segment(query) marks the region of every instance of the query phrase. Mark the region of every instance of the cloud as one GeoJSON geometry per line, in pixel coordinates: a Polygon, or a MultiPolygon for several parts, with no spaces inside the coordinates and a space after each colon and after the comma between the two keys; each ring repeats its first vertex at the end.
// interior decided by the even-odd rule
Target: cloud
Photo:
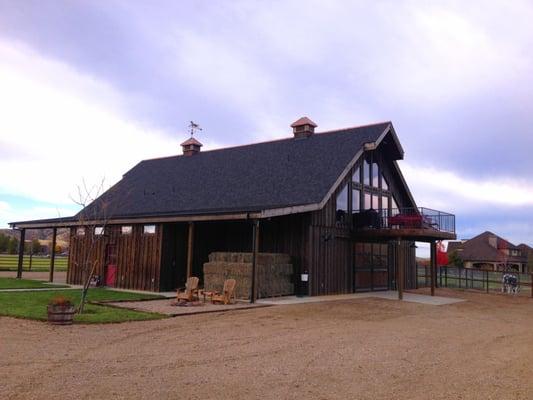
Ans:
{"type": "Polygon", "coordinates": [[[519,179],[503,179],[497,178],[492,180],[470,179],[461,176],[451,171],[441,170],[434,167],[425,167],[409,162],[403,162],[401,168],[418,202],[432,204],[436,207],[449,208],[462,211],[473,211],[480,208],[493,206],[522,207],[533,206],[533,184],[527,180],[519,179]]]}
{"type": "MultiPolygon", "coordinates": [[[[121,96],[111,87],[88,76],[81,74],[64,64],[42,58],[27,48],[0,41],[0,58],[4,61],[0,66],[0,107],[3,111],[0,121],[0,142],[22,150],[0,160],[0,170],[10,172],[4,174],[0,183],[0,192],[20,195],[52,203],[65,204],[70,202],[69,195],[84,178],[89,183],[97,183],[105,176],[107,186],[119,180],[123,174],[142,159],[176,154],[180,151],[179,143],[185,136],[185,132],[174,138],[160,131],[146,129],[120,113],[121,96]]],[[[206,141],[205,148],[211,148],[217,145],[212,141],[206,141]]]]}

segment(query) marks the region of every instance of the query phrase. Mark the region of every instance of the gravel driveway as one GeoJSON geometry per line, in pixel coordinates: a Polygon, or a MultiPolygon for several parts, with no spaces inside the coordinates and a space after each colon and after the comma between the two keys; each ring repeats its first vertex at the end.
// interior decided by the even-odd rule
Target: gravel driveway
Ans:
{"type": "Polygon", "coordinates": [[[228,313],[196,315],[153,321],[120,324],[52,327],[43,323],[0,317],[0,391],[2,399],[311,399],[533,399],[533,299],[448,291],[443,289],[438,294],[465,297],[468,301],[451,305],[435,306],[371,298],[334,302],[279,306],[228,313]]]}

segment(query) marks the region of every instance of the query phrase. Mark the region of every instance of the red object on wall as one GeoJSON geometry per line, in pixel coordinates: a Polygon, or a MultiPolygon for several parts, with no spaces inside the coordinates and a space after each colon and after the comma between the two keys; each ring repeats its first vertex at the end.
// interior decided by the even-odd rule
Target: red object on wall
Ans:
{"type": "Polygon", "coordinates": [[[440,266],[447,266],[449,262],[448,256],[445,250],[444,245],[442,242],[437,242],[437,265],[440,266]]]}
{"type": "Polygon", "coordinates": [[[106,278],[105,282],[106,286],[113,287],[115,287],[116,279],[117,265],[109,264],[108,266],[107,264],[106,274],[106,278]]]}

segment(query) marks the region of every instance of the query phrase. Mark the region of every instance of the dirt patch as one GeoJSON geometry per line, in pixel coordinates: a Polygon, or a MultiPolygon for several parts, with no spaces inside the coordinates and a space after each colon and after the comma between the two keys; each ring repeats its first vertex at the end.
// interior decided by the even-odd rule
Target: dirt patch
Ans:
{"type": "Polygon", "coordinates": [[[533,299],[440,290],[437,295],[467,298],[466,302],[442,306],[435,306],[379,299],[365,299],[261,308],[229,313],[206,314],[155,321],[93,326],[52,327],[42,323],[0,317],[0,391],[5,399],[100,399],[104,398],[267,399],[533,399],[533,299]]]}

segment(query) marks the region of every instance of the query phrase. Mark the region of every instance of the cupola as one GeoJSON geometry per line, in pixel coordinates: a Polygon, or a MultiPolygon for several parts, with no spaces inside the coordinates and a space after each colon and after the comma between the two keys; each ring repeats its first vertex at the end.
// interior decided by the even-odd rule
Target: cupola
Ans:
{"type": "Polygon", "coordinates": [[[293,129],[294,138],[306,138],[312,135],[317,124],[315,123],[307,117],[302,117],[290,125],[293,129]]]}
{"type": "Polygon", "coordinates": [[[200,148],[204,145],[197,140],[193,137],[191,136],[189,139],[182,143],[181,144],[184,157],[185,156],[192,156],[200,152],[200,148]]]}

